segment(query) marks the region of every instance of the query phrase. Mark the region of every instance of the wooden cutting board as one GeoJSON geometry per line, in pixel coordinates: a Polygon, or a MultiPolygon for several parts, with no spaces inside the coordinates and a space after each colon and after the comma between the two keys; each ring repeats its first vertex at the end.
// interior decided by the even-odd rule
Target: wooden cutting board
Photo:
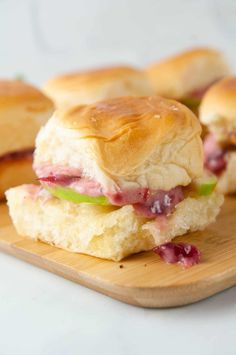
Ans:
{"type": "Polygon", "coordinates": [[[167,265],[156,255],[152,252],[148,252],[137,254],[118,263],[64,251],[40,242],[35,242],[17,235],[10,221],[6,206],[0,204],[0,250],[8,253],[47,270],[124,302],[142,307],[169,307],[189,304],[201,300],[236,284],[236,198],[228,198],[216,223],[212,225],[203,232],[196,232],[176,239],[176,241],[187,241],[197,246],[203,254],[202,262],[198,265],[186,270],[177,265],[167,265]]]}

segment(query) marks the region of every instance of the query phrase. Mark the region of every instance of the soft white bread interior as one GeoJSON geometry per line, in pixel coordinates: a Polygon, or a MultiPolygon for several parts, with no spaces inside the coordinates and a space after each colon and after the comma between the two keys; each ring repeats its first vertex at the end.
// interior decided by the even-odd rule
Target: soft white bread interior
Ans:
{"type": "Polygon", "coordinates": [[[145,72],[141,70],[126,66],[120,67],[111,67],[74,73],[55,77],[46,82],[43,88],[45,92],[55,103],[58,108],[66,108],[76,106],[82,104],[87,104],[111,98],[125,96],[145,96],[154,94],[153,89],[145,72]]]}
{"type": "Polygon", "coordinates": [[[23,82],[14,80],[0,80],[0,157],[10,152],[19,151],[34,147],[35,138],[40,128],[49,118],[53,112],[53,102],[37,89],[23,82]]]}
{"type": "Polygon", "coordinates": [[[37,178],[32,168],[32,158],[28,157],[22,157],[24,158],[7,161],[0,162],[0,201],[5,198],[5,191],[11,187],[19,186],[20,184],[36,182],[37,178]]]}
{"type": "Polygon", "coordinates": [[[202,142],[200,138],[201,128],[197,118],[188,108],[177,102],[157,97],[130,97],[113,99],[86,106],[81,106],[65,111],[56,111],[54,115],[40,132],[37,138],[34,166],[39,177],[43,176],[46,166],[51,168],[60,166],[77,169],[85,176],[90,178],[101,184],[103,189],[110,192],[116,191],[120,188],[125,189],[144,187],[155,189],[169,190],[179,185],[186,186],[195,178],[201,176],[203,172],[203,159],[202,142]]]}
{"type": "Polygon", "coordinates": [[[221,80],[212,86],[207,92],[203,98],[200,108],[200,119],[203,124],[207,125],[209,130],[214,133],[217,140],[225,140],[229,134],[236,131],[236,76],[232,77],[228,77],[221,80]]]}
{"type": "Polygon", "coordinates": [[[170,240],[176,236],[189,232],[203,229],[210,223],[214,221],[223,202],[223,197],[214,193],[207,197],[187,198],[178,204],[174,213],[163,223],[163,217],[153,222],[147,220],[136,215],[132,206],[128,205],[121,208],[117,208],[113,206],[98,206],[86,204],[75,204],[49,196],[39,188],[31,185],[24,185],[8,190],[6,194],[11,217],[18,233],[34,240],[40,240],[70,251],[83,253],[99,257],[118,261],[131,254],[150,249],[154,246],[170,240]]]}
{"type": "Polygon", "coordinates": [[[162,61],[149,66],[146,71],[156,93],[165,97],[177,99],[182,99],[188,96],[191,92],[205,87],[217,80],[225,76],[229,73],[229,68],[221,52],[208,48],[196,48],[191,50],[185,51],[175,56],[166,59],[162,61]]]}

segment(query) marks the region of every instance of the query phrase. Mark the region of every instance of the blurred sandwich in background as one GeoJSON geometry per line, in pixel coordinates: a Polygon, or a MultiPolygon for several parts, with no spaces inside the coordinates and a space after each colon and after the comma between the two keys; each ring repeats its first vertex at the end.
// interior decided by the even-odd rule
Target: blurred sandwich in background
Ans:
{"type": "Polygon", "coordinates": [[[229,72],[229,68],[223,54],[218,50],[207,48],[193,48],[195,49],[185,51],[174,56],[165,59],[149,66],[146,70],[148,76],[152,84],[156,94],[160,95],[167,98],[171,98],[181,102],[187,106],[197,114],[199,105],[204,94],[210,86],[220,79],[226,76],[229,72]]]}
{"type": "Polygon", "coordinates": [[[227,77],[214,85],[209,89],[203,99],[200,109],[200,114],[199,116],[202,123],[207,126],[209,133],[204,139],[205,167],[211,172],[218,176],[218,182],[217,189],[224,194],[236,193],[236,77],[227,77]]]}
{"type": "Polygon", "coordinates": [[[91,70],[57,76],[47,81],[43,87],[43,89],[48,96],[53,100],[57,108],[67,108],[82,104],[88,104],[102,100],[107,99],[124,96],[146,96],[154,93],[147,76],[144,71],[128,66],[117,66],[91,70]]]}
{"type": "Polygon", "coordinates": [[[0,200],[4,199],[4,192],[9,188],[24,183],[30,183],[35,181],[36,177],[32,169],[32,157],[34,149],[35,138],[40,127],[46,122],[53,112],[53,102],[37,89],[23,82],[15,80],[0,80],[0,200]]]}

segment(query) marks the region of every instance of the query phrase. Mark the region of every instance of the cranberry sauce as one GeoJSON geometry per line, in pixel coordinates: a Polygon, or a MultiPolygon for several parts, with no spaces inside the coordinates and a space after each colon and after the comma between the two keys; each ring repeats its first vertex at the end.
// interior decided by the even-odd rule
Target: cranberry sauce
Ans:
{"type": "Polygon", "coordinates": [[[32,158],[34,150],[35,149],[26,149],[24,150],[17,151],[13,152],[10,152],[1,156],[0,157],[0,162],[10,161],[15,160],[27,158],[32,158]]]}
{"type": "Polygon", "coordinates": [[[69,176],[60,174],[58,175],[52,175],[45,177],[38,178],[39,181],[51,184],[57,184],[61,186],[69,185],[71,183],[79,180],[80,178],[80,176],[69,176]]]}
{"type": "Polygon", "coordinates": [[[137,214],[147,218],[154,218],[161,215],[166,216],[173,212],[176,205],[184,199],[183,190],[181,186],[176,187],[168,191],[158,190],[150,190],[146,188],[140,188],[120,191],[113,193],[104,193],[100,184],[93,180],[82,176],[58,174],[52,175],[39,178],[40,181],[50,186],[54,185],[68,187],[79,193],[94,196],[100,196],[105,195],[109,200],[111,204],[118,206],[129,205],[133,205],[137,214]]]}
{"type": "Polygon", "coordinates": [[[221,148],[219,144],[216,142],[213,134],[209,134],[205,139],[204,142],[204,146],[205,160],[204,164],[207,170],[208,170],[217,175],[220,175],[225,169],[227,164],[225,158],[226,151],[221,148]]]}
{"type": "Polygon", "coordinates": [[[176,205],[184,199],[183,188],[179,186],[168,191],[163,191],[159,190],[153,193],[149,193],[146,199],[141,203],[137,203],[133,205],[137,213],[148,218],[154,218],[161,215],[168,215],[173,212],[176,205]]]}
{"type": "Polygon", "coordinates": [[[115,193],[107,193],[107,196],[113,205],[122,206],[122,205],[133,204],[142,203],[148,198],[149,194],[149,189],[147,188],[139,188],[137,189],[133,189],[120,191],[115,193]]]}
{"type": "Polygon", "coordinates": [[[153,251],[160,256],[162,260],[163,260],[167,263],[175,264],[179,264],[187,268],[199,263],[201,258],[201,254],[199,250],[193,245],[185,243],[179,243],[167,242],[167,243],[157,246],[153,248],[153,251]]]}
{"type": "Polygon", "coordinates": [[[71,188],[73,190],[78,193],[87,195],[95,197],[101,196],[103,195],[102,190],[100,184],[93,180],[79,175],[74,175],[54,174],[56,175],[51,175],[44,177],[40,177],[38,180],[47,185],[53,187],[58,186],[71,188]]]}

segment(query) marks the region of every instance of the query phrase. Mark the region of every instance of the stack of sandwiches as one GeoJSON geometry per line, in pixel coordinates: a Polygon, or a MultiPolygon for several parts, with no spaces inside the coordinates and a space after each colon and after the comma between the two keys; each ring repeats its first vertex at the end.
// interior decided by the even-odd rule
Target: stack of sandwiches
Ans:
{"type": "Polygon", "coordinates": [[[59,76],[46,82],[42,90],[51,110],[53,100],[56,110],[37,135],[34,155],[33,168],[36,178],[34,183],[25,179],[24,184],[7,190],[6,195],[11,217],[18,233],[29,238],[42,241],[70,251],[118,261],[131,254],[148,250],[167,242],[178,236],[205,228],[215,220],[223,203],[223,193],[228,192],[232,182],[222,183],[226,174],[232,174],[231,160],[235,159],[233,150],[234,138],[233,108],[228,108],[229,99],[225,100],[228,112],[211,107],[211,93],[232,86],[221,79],[230,72],[221,52],[208,49],[196,49],[141,70],[129,67],[113,67],[59,76]],[[207,147],[212,139],[222,153],[226,162],[221,172],[211,168],[207,147]],[[200,121],[209,128],[210,133],[205,139],[205,156],[201,137],[202,129],[199,120],[193,112],[200,106],[200,121]]]}

